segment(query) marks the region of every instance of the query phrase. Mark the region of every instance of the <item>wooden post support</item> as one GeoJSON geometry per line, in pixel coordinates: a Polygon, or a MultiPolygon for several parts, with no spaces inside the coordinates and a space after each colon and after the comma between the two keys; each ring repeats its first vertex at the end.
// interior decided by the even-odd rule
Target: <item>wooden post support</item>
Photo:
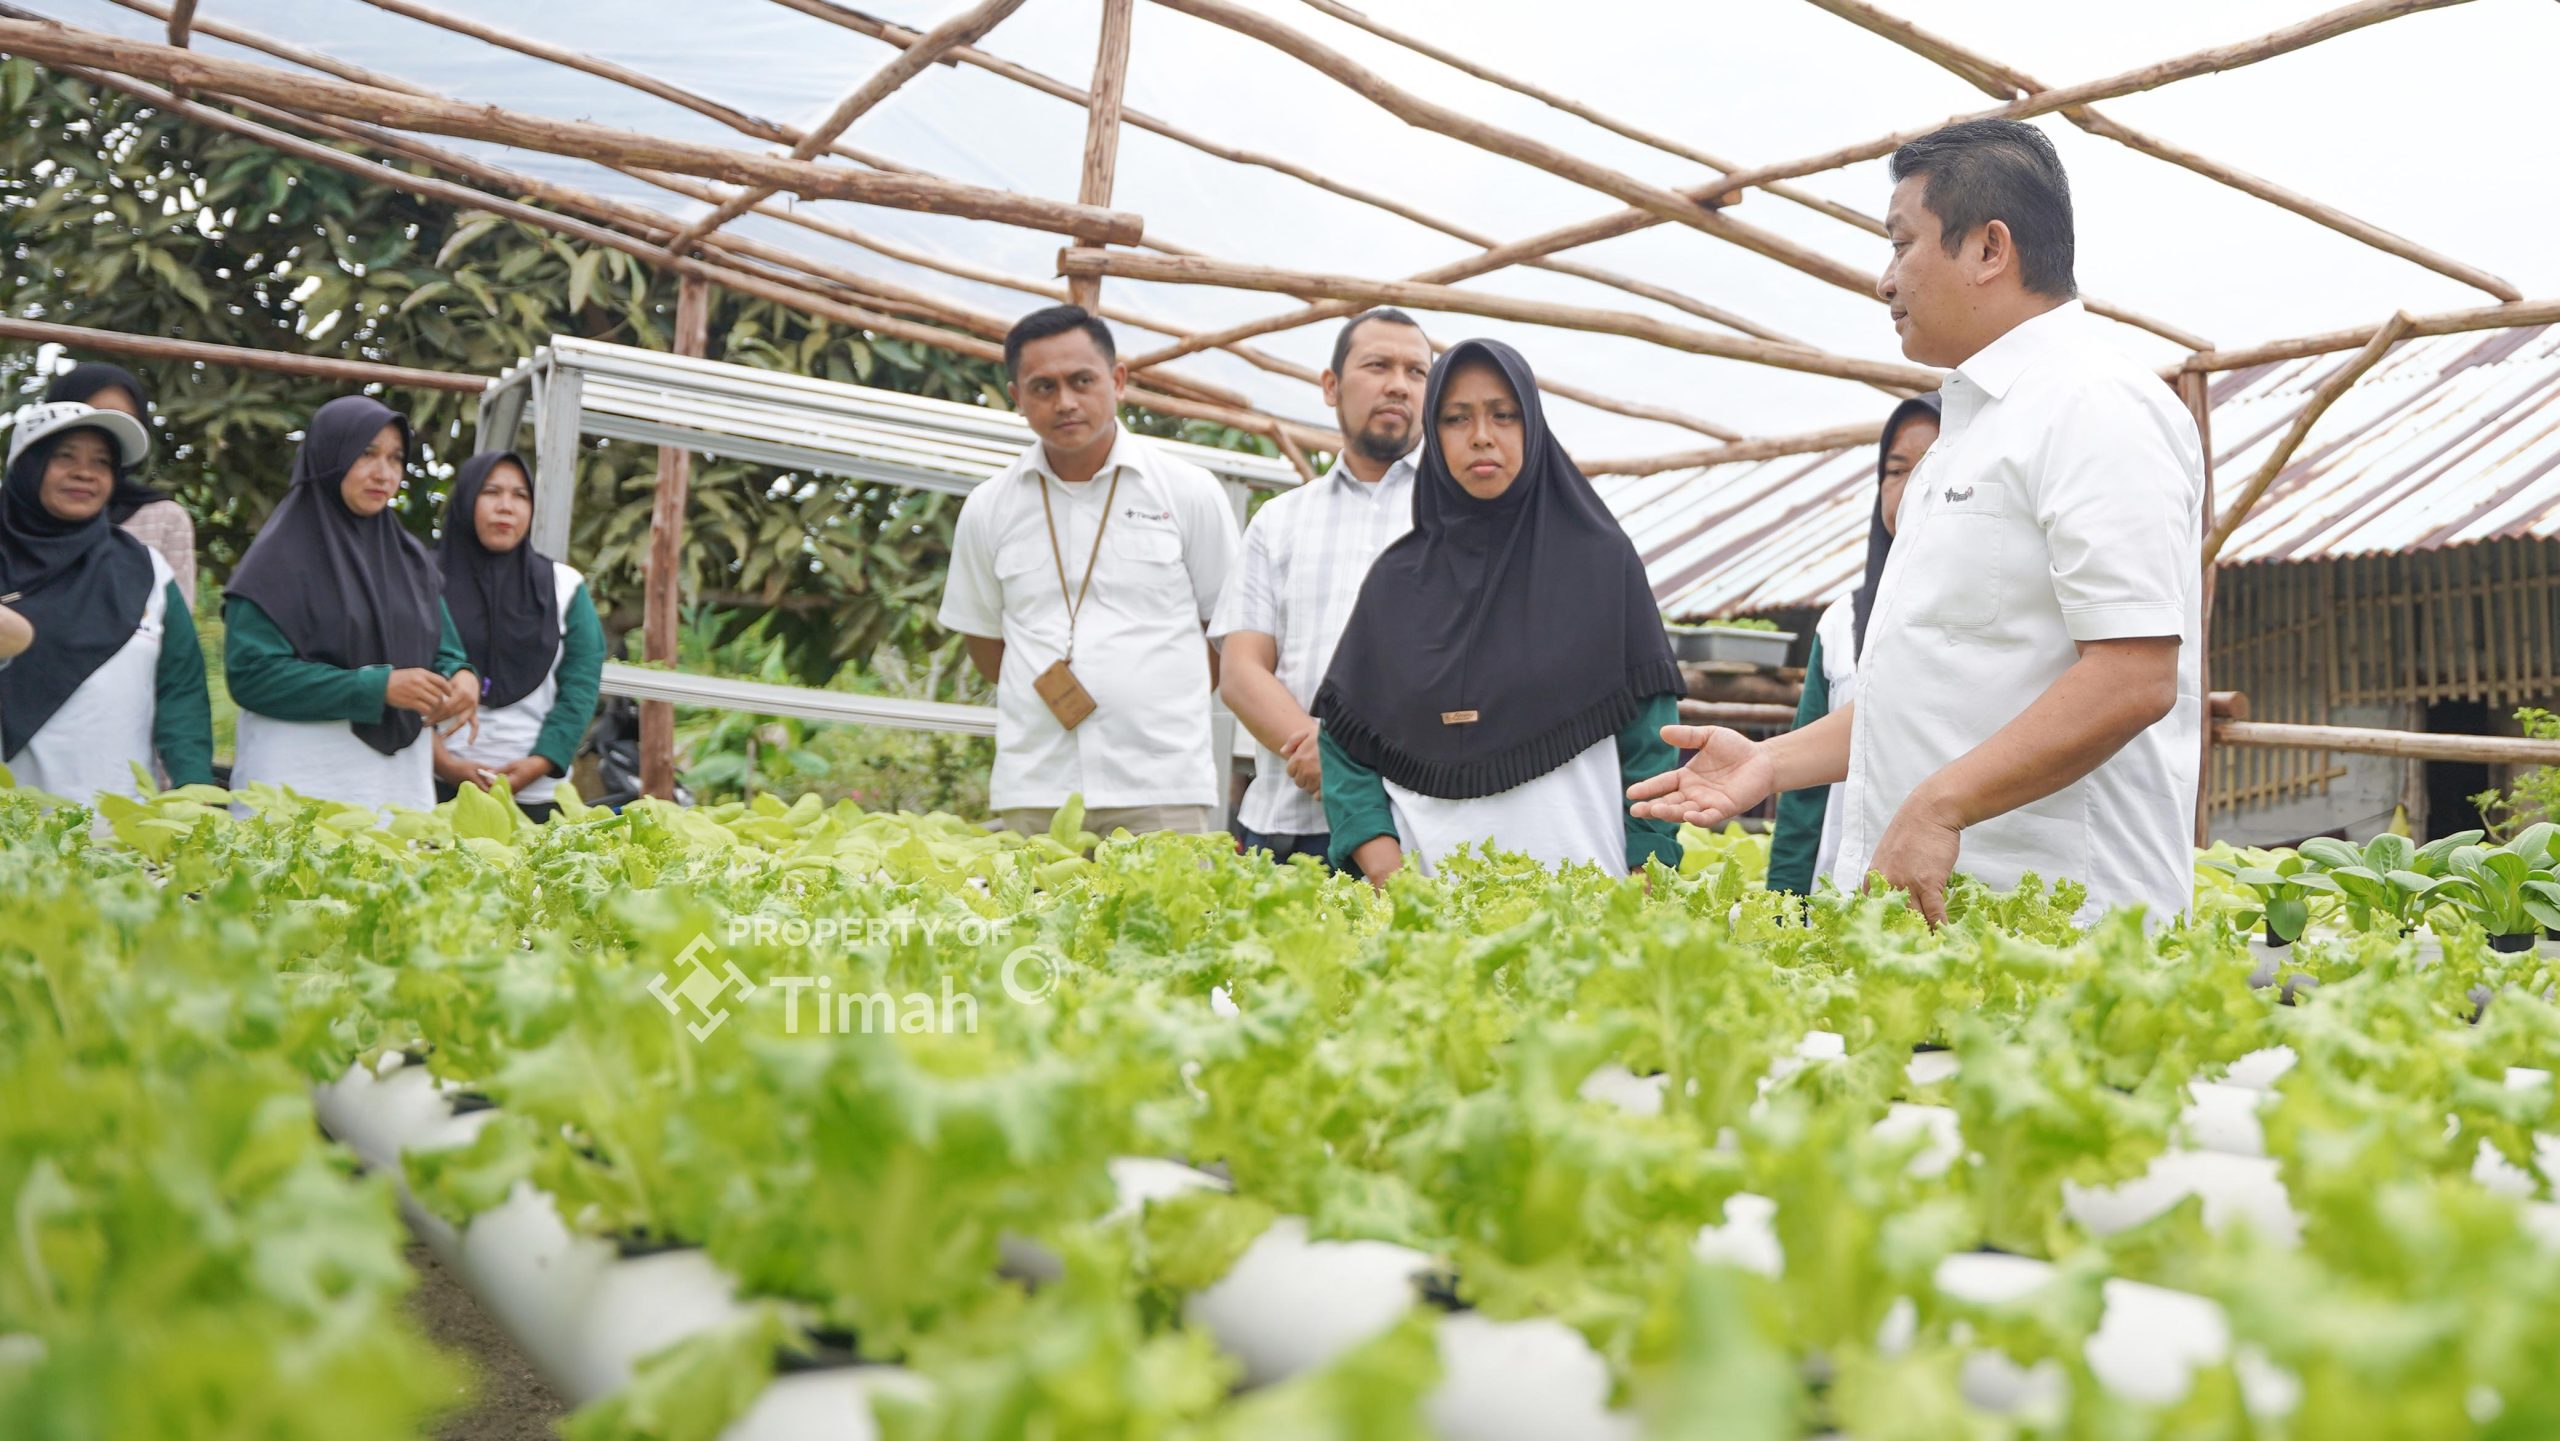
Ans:
{"type": "MultiPolygon", "coordinates": [[[[1080,203],[1107,205],[1116,180],[1116,158],[1131,43],[1134,0],[1104,0],[1095,73],[1089,92],[1088,126],[1079,191],[1080,203]]],[[[1093,312],[1100,305],[1101,275],[1075,276],[1068,281],[1070,302],[1093,312]]]]}
{"type": "MultiPolygon", "coordinates": [[[[678,606],[691,454],[681,447],[660,447],[645,577],[644,653],[648,661],[672,665],[677,659],[678,606]]],[[[644,701],[640,706],[643,790],[652,797],[674,798],[673,705],[662,701],[644,701]]],[[[706,352],[709,300],[709,282],[690,274],[681,281],[673,341],[675,354],[700,358],[706,352]]]]}
{"type": "MultiPolygon", "coordinates": [[[[2214,740],[2211,647],[2216,568],[2210,556],[2201,560],[2197,664],[2201,714],[2200,718],[2199,764],[2194,815],[2194,842],[2200,847],[2208,845],[2214,740]]],[[[2216,511],[2214,492],[2214,456],[2210,427],[2209,377],[2201,372],[2182,372],[2173,384],[2194,419],[2203,460],[2203,480],[2199,522],[2200,534],[2210,531],[2216,511]]]]}

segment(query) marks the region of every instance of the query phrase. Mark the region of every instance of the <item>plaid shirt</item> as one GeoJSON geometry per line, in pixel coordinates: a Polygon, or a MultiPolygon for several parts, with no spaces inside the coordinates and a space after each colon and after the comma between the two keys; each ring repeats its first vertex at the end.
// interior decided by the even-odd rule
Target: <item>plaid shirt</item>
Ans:
{"type": "MultiPolygon", "coordinates": [[[[1266,501],[1246,529],[1242,556],[1217,604],[1209,631],[1214,640],[1242,630],[1272,636],[1277,654],[1276,676],[1303,707],[1312,703],[1359,596],[1361,586],[1377,555],[1411,528],[1415,460],[1410,455],[1397,461],[1375,486],[1358,480],[1339,462],[1318,479],[1266,501]]],[[[1257,772],[1238,812],[1241,825],[1276,836],[1322,833],[1328,829],[1323,803],[1289,780],[1285,759],[1256,741],[1257,772]]]]}

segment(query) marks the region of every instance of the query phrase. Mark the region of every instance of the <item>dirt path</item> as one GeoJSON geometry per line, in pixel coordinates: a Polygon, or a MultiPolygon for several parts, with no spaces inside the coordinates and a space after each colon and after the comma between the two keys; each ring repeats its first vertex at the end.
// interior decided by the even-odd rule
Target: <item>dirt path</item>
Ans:
{"type": "Polygon", "coordinates": [[[406,1258],[421,1280],[406,1302],[410,1314],[433,1341],[461,1357],[476,1375],[477,1403],[449,1418],[437,1430],[438,1441],[554,1441],[554,1423],[570,1410],[547,1387],[533,1367],[425,1246],[412,1242],[406,1258]]]}

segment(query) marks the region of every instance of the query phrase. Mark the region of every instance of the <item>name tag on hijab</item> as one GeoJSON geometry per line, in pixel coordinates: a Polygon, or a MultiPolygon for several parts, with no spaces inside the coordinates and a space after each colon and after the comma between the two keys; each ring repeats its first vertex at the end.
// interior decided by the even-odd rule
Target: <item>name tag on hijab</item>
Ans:
{"type": "Polygon", "coordinates": [[[1097,710],[1096,703],[1072,672],[1067,662],[1063,659],[1054,663],[1035,679],[1035,691],[1048,707],[1064,729],[1071,731],[1097,710]]]}

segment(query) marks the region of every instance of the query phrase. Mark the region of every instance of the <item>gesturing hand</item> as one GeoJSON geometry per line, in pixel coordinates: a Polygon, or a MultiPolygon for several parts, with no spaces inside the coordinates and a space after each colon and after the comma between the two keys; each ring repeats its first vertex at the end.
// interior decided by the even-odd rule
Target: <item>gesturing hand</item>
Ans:
{"type": "Polygon", "coordinates": [[[1661,737],[1676,748],[1697,751],[1687,764],[1631,786],[1627,793],[1633,816],[1715,827],[1759,804],[1776,790],[1775,769],[1763,745],[1725,727],[1663,726],[1661,737]]]}
{"type": "Polygon", "coordinates": [[[445,737],[467,728],[466,743],[477,743],[479,732],[480,681],[473,672],[463,669],[445,681],[446,691],[445,705],[441,712],[428,718],[438,726],[438,733],[445,737]]]}
{"type": "Polygon", "coordinates": [[[387,706],[416,713],[430,723],[440,720],[449,698],[447,682],[430,670],[416,666],[394,669],[386,682],[384,700],[387,706]]]}

